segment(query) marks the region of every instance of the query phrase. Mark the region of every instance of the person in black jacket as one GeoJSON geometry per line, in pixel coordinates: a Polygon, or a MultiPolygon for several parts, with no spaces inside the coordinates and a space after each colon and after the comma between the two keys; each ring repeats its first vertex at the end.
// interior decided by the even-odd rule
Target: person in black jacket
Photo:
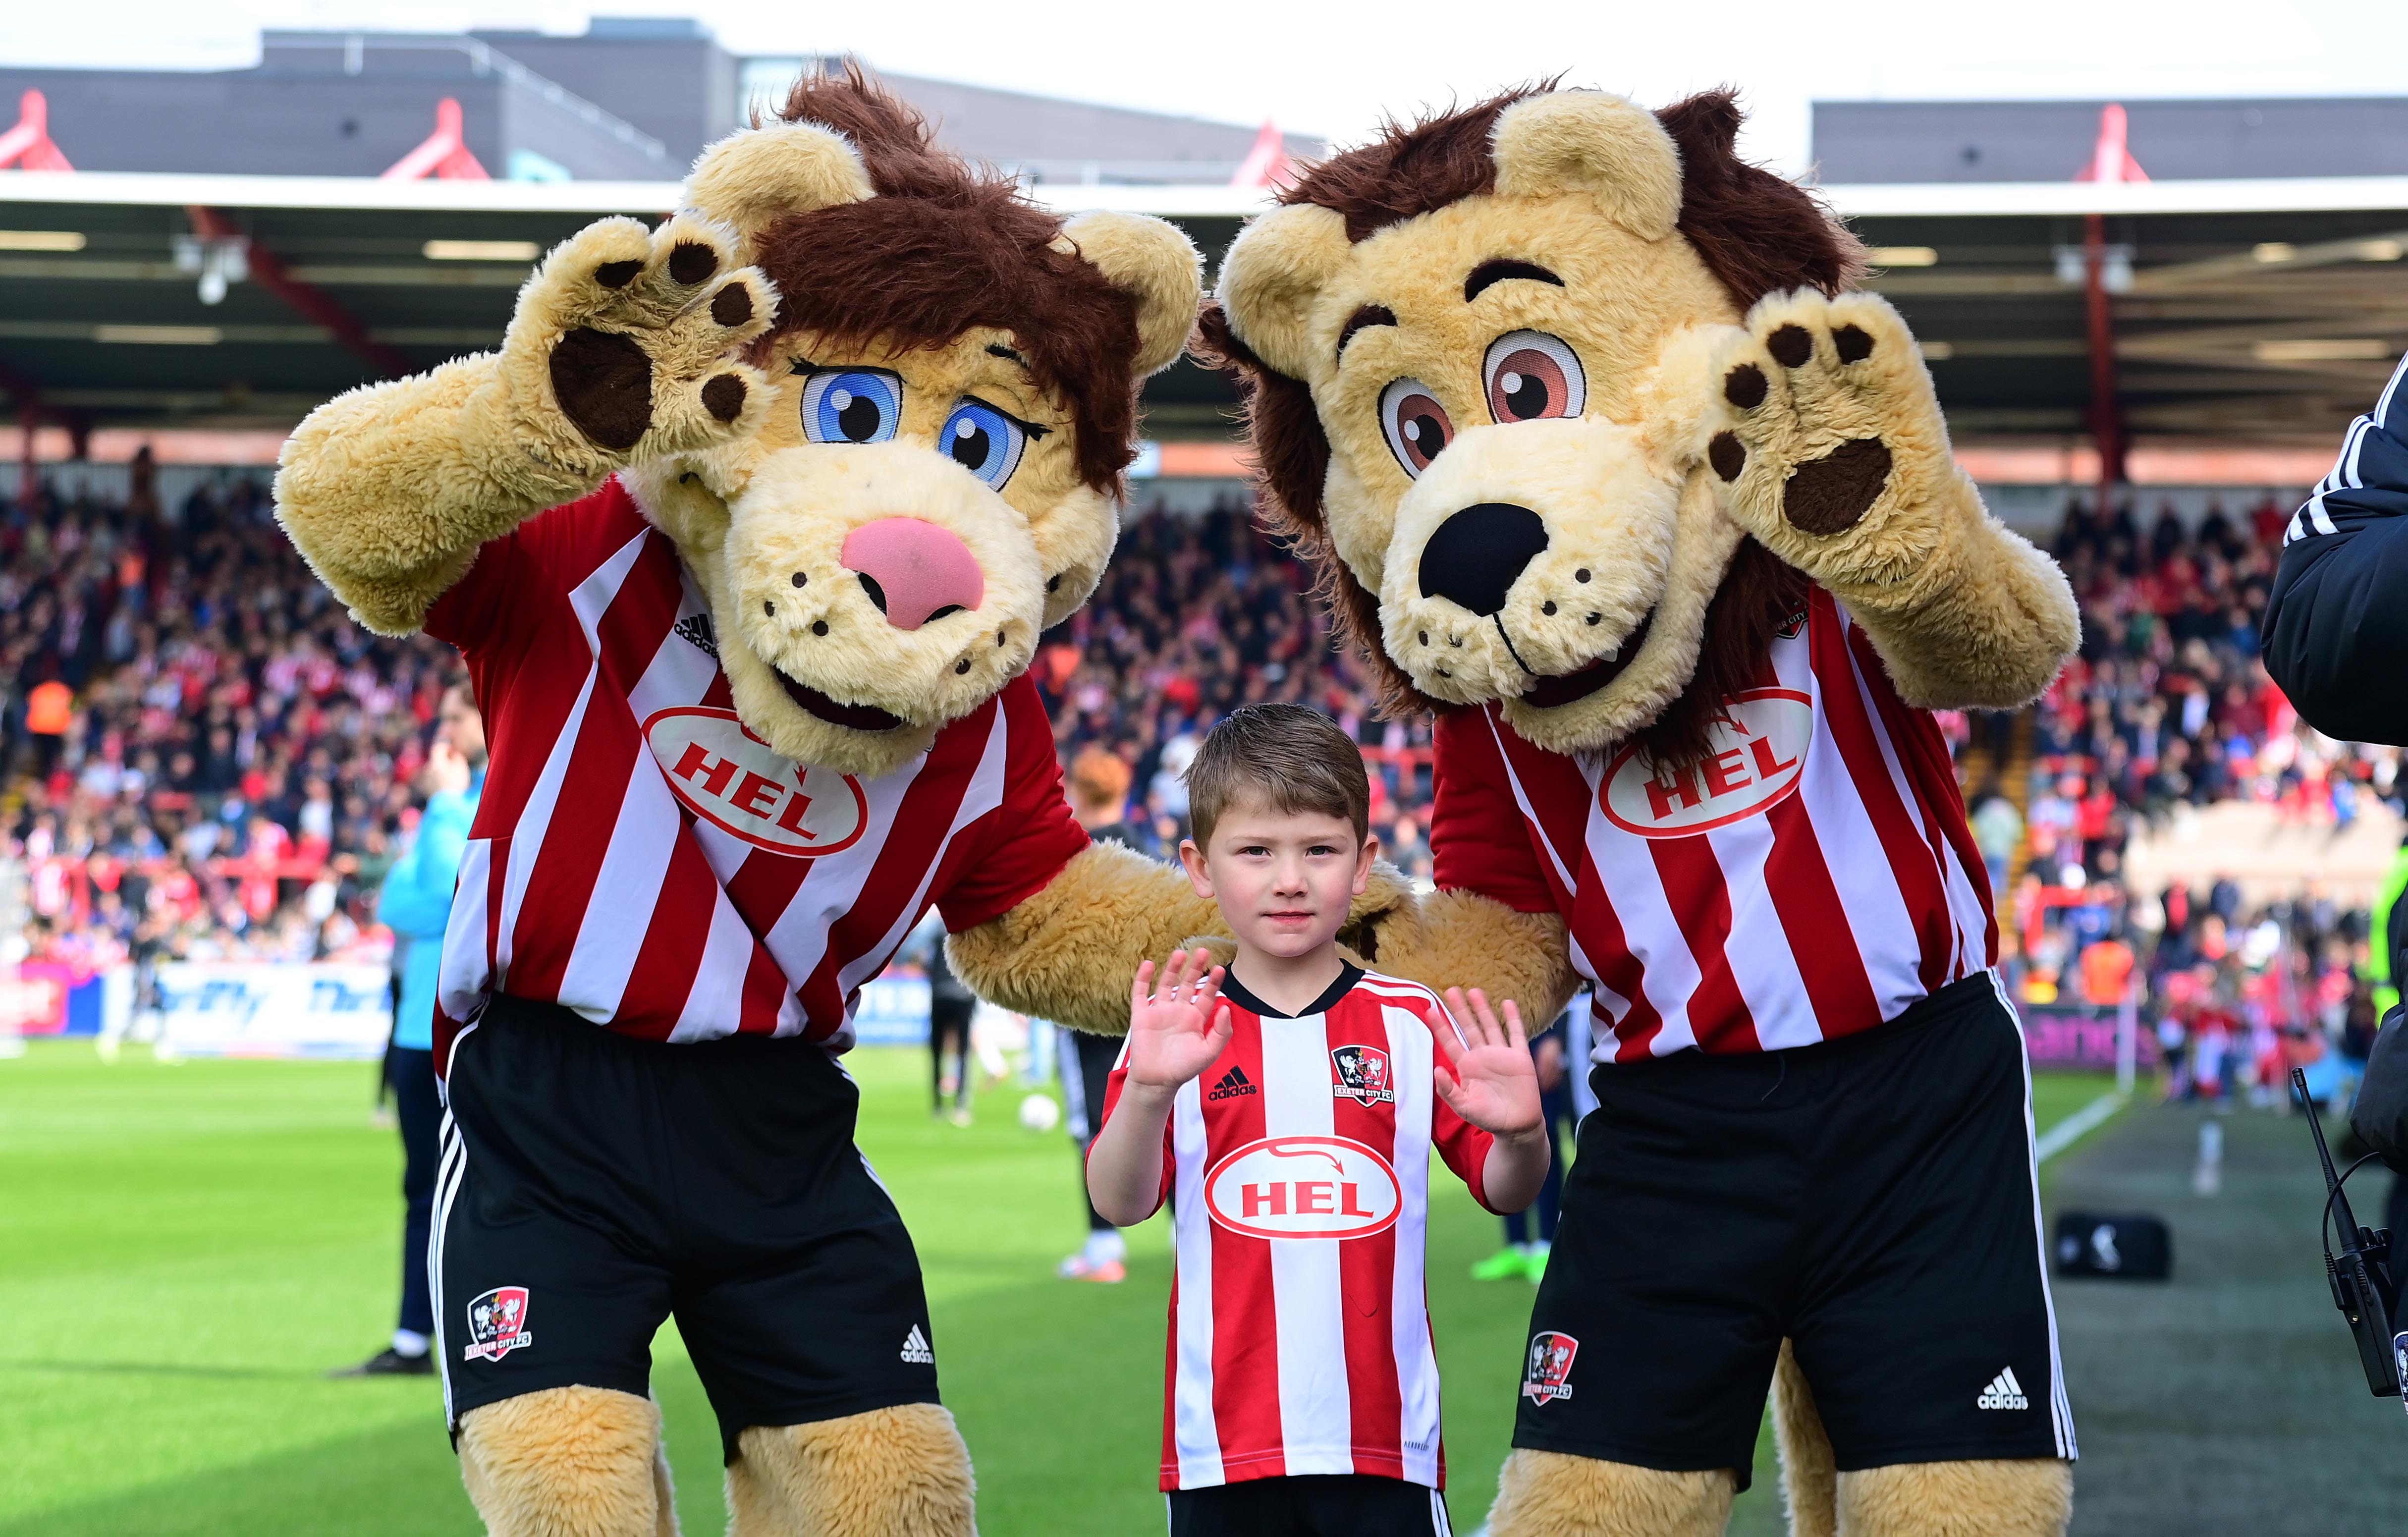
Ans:
{"type": "MultiPolygon", "coordinates": [[[[2408,358],[2403,358],[2372,409],[2351,423],[2336,463],[2289,524],[2263,628],[2263,659],[2269,672],[2307,723],[2336,740],[2408,744],[2408,358]]],[[[2395,1006],[2378,1033],[2352,1113],[2352,1126],[2402,1176],[2391,1201],[2394,1229],[2408,1228],[2408,1026],[2395,1006]]],[[[2395,929],[2386,936],[2392,947],[2388,975],[2402,976],[2402,934],[2395,929]]]]}

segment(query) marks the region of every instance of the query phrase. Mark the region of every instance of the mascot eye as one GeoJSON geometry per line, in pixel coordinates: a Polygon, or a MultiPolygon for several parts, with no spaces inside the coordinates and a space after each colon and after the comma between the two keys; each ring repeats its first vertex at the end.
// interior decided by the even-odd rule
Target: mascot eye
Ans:
{"type": "Polygon", "coordinates": [[[939,441],[942,451],[989,486],[998,489],[1010,478],[1024,452],[1028,435],[1026,429],[1015,419],[974,397],[964,397],[950,415],[941,428],[939,441]]]}
{"type": "Polygon", "coordinates": [[[813,374],[806,385],[800,411],[807,439],[816,442],[868,444],[886,441],[894,436],[899,420],[901,383],[898,376],[886,371],[867,369],[831,369],[813,374]]]}
{"type": "Polygon", "coordinates": [[[1393,452],[1411,476],[1417,477],[1448,443],[1455,433],[1454,424],[1433,392],[1415,379],[1401,379],[1392,382],[1383,391],[1380,412],[1383,428],[1393,452]]]}
{"type": "Polygon", "coordinates": [[[1494,420],[1500,424],[1578,416],[1584,407],[1585,381],[1578,357],[1567,344],[1553,336],[1527,330],[1507,334],[1490,346],[1484,367],[1486,396],[1494,420]]]}

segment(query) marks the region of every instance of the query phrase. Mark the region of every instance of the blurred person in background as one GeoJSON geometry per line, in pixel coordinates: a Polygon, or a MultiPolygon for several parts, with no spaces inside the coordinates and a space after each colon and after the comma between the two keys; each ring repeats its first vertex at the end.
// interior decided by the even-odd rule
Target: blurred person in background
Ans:
{"type": "Polygon", "coordinates": [[[941,917],[933,913],[923,921],[924,964],[930,984],[930,1043],[932,1081],[932,1115],[940,1115],[956,1125],[969,1125],[972,1091],[970,1027],[980,1000],[953,972],[945,953],[941,917]]]}
{"type": "MultiPolygon", "coordinates": [[[[1117,1284],[1125,1278],[1125,1243],[1122,1232],[1098,1214],[1086,1193],[1085,1158],[1100,1125],[1107,1084],[1123,1045],[1123,1038],[1041,1025],[1068,1038],[1060,1054],[1067,1112],[1066,1124],[1079,1155],[1079,1183],[1088,1224],[1088,1236],[1081,1250],[1060,1261],[1056,1273],[1065,1279],[1117,1284]]],[[[1093,745],[1077,754],[1070,766],[1066,785],[1074,815],[1094,841],[1116,843],[1142,854],[1151,854],[1147,830],[1128,820],[1128,797],[1133,773],[1124,758],[1093,745]]]]}
{"type": "Polygon", "coordinates": [[[1471,1266],[1470,1277],[1484,1282],[1526,1279],[1534,1286],[1542,1280],[1558,1225],[1564,1162],[1559,1128],[1576,1131],[1579,1116],[1574,1102],[1574,1079],[1579,1059],[1570,1056],[1570,1035],[1575,1013],[1570,1008],[1544,1031],[1528,1041],[1541,1094],[1541,1121],[1550,1143],[1550,1167],[1533,1206],[1503,1215],[1506,1247],[1471,1266]]]}
{"type": "Polygon", "coordinates": [[[454,682],[441,696],[435,736],[419,780],[426,799],[414,840],[386,874],[378,900],[378,917],[394,931],[401,984],[385,1065],[405,1154],[403,1187],[406,1208],[402,1265],[402,1295],[398,1322],[388,1345],[364,1362],[336,1374],[356,1376],[432,1374],[430,1347],[434,1328],[427,1256],[437,1171],[441,1108],[433,1055],[433,1017],[444,936],[463,856],[481,790],[487,755],[483,721],[466,684],[454,682]]]}

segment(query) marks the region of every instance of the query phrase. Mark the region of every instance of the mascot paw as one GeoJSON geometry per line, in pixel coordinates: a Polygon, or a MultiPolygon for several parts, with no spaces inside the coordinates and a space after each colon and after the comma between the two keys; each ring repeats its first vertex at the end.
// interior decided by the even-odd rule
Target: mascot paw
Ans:
{"type": "Polygon", "coordinates": [[[733,358],[733,351],[767,330],[778,307],[778,294],[762,273],[738,264],[733,232],[688,213],[650,231],[628,217],[600,220],[554,250],[522,293],[504,346],[503,380],[512,405],[508,433],[518,448],[551,467],[595,480],[634,461],[711,449],[752,433],[773,395],[760,371],[733,358]]]}
{"type": "Polygon", "coordinates": [[[1959,481],[1933,390],[1912,335],[1892,306],[1876,295],[1854,294],[1832,298],[1803,291],[1766,297],[1715,350],[1711,375],[1718,409],[1706,451],[1729,515],[1781,557],[1828,585],[1890,584],[1906,580],[1938,539],[1938,514],[1959,481]]]}

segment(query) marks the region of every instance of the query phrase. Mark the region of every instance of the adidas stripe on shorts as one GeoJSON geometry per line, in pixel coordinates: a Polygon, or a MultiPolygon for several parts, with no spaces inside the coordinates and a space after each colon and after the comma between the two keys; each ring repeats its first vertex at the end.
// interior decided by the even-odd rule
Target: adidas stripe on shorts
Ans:
{"type": "Polygon", "coordinates": [[[2016,1019],[1989,972],[1944,986],[1885,1025],[1836,1040],[1773,1053],[1707,1057],[1694,1052],[1596,1069],[1598,1109],[1582,1122],[1558,1234],[1533,1309],[1513,1445],[1673,1471],[1734,1469],[1743,1490],[1781,1341],[1792,1340],[1841,1471],[1926,1461],[2074,1457],[2074,1429],[2062,1386],[2036,1192],[2026,1054],[2016,1019]]]}
{"type": "Polygon", "coordinates": [[[916,1255],[895,1207],[853,1143],[858,1089],[823,1047],[803,1040],[744,1035],[691,1043],[661,1044],[598,1028],[563,1007],[496,997],[456,1041],[451,1058],[431,1268],[448,1415],[453,1430],[471,1410],[521,1394],[576,1384],[648,1395],[652,1338],[672,1314],[721,1424],[724,1454],[732,1460],[743,1428],[808,1423],[938,1398],[936,1356],[916,1255]]]}

